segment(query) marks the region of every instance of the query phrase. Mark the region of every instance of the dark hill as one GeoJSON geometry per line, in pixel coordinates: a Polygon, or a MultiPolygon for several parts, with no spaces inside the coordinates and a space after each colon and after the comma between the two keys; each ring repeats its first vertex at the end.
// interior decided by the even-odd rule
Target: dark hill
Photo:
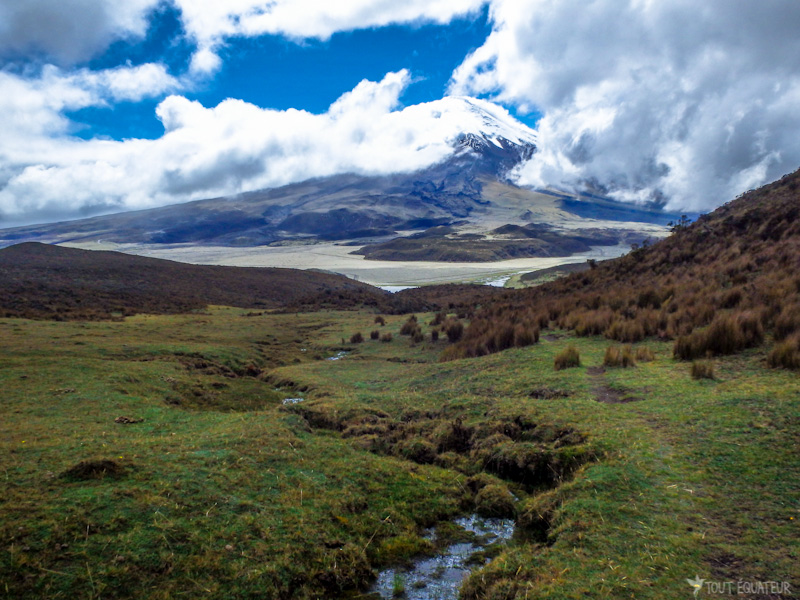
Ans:
{"type": "Polygon", "coordinates": [[[377,288],[337,275],[311,271],[273,268],[248,268],[193,265],[106,251],[90,251],[26,242],[0,250],[0,315],[8,317],[59,318],[102,318],[139,313],[177,313],[202,308],[211,304],[263,309],[276,309],[289,306],[296,308],[348,308],[362,305],[388,308],[392,295],[377,288]]]}
{"type": "Polygon", "coordinates": [[[187,312],[211,305],[221,305],[265,310],[306,311],[325,309],[349,309],[367,307],[383,313],[396,313],[448,309],[471,314],[475,306],[505,294],[501,289],[475,285],[452,285],[428,286],[393,294],[340,275],[306,270],[195,265],[106,251],[89,251],[36,243],[23,243],[0,250],[0,317],[16,317],[54,319],[108,319],[140,313],[163,314],[187,312]]]}
{"type": "Polygon", "coordinates": [[[771,365],[800,367],[800,170],[776,182],[745,194],[691,224],[677,223],[671,236],[651,246],[640,247],[623,257],[539,287],[526,290],[485,307],[465,333],[463,340],[448,351],[445,358],[487,354],[532,340],[531,330],[552,326],[574,330],[578,335],[603,335],[612,340],[631,343],[652,336],[675,340],[675,357],[688,360],[718,354],[728,354],[759,345],[771,335],[777,344],[769,359],[771,365]]]}

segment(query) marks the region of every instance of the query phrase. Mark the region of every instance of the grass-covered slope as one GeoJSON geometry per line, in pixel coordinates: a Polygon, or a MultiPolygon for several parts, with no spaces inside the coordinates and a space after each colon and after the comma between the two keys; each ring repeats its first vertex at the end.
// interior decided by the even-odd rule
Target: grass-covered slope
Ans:
{"type": "Polygon", "coordinates": [[[117,318],[140,313],[159,314],[186,313],[214,304],[264,310],[307,311],[369,307],[377,311],[392,313],[448,308],[470,314],[477,305],[489,299],[503,296],[503,290],[477,285],[447,285],[427,286],[392,294],[375,287],[339,275],[310,270],[195,265],[105,251],[91,251],[34,243],[23,243],[0,250],[0,316],[68,320],[117,318]]]}
{"type": "Polygon", "coordinates": [[[193,265],[105,251],[89,251],[35,243],[24,243],[0,250],[0,315],[39,318],[103,318],[140,313],[178,313],[205,307],[210,304],[266,309],[292,307],[320,308],[387,305],[390,295],[376,288],[339,275],[290,269],[228,267],[193,265]]]}
{"type": "Polygon", "coordinates": [[[636,342],[650,336],[676,341],[676,356],[687,359],[734,353],[760,344],[771,335],[778,345],[771,361],[777,366],[800,366],[800,170],[772,184],[746,194],[688,225],[679,223],[669,238],[636,250],[619,259],[600,263],[591,269],[521,293],[487,308],[450,356],[473,356],[504,349],[492,340],[504,330],[523,322],[550,323],[573,330],[579,335],[602,335],[617,341],[636,342]]]}
{"type": "Polygon", "coordinates": [[[672,360],[672,343],[649,341],[654,360],[629,368],[601,368],[608,343],[600,338],[571,338],[558,330],[533,346],[471,360],[437,362],[446,340],[430,341],[430,315],[418,315],[426,340],[412,345],[400,332],[405,316],[387,316],[382,327],[369,312],[253,315],[248,310],[215,308],[202,315],[137,316],[114,322],[51,322],[0,318],[0,595],[9,598],[318,598],[358,597],[376,569],[431,552],[464,536],[448,519],[475,511],[516,516],[518,533],[507,547],[493,548],[461,590],[464,599],[684,598],[693,592],[685,580],[696,576],[713,581],[780,581],[799,586],[800,381],[788,371],[764,369],[762,349],[716,360],[714,380],[692,380],[687,364],[672,360]],[[391,343],[374,340],[342,346],[341,339],[373,328],[394,334],[391,343]],[[555,357],[574,344],[583,366],[555,371],[555,357]],[[342,351],[350,352],[338,361],[324,360],[342,351]],[[432,540],[424,528],[438,524],[432,540]],[[284,407],[285,398],[303,399],[284,407]]]}

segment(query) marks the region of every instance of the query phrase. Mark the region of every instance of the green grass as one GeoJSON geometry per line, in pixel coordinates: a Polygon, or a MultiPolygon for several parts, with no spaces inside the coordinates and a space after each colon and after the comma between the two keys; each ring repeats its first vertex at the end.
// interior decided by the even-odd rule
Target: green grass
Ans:
{"type": "Polygon", "coordinates": [[[356,313],[244,316],[248,311],[215,307],[202,314],[136,317],[111,323],[0,321],[0,597],[15,598],[292,598],[335,597],[368,581],[372,569],[433,550],[422,529],[476,509],[471,481],[513,491],[519,522],[529,529],[468,581],[461,593],[467,598],[689,598],[688,578],[789,581],[797,590],[800,547],[800,383],[795,373],[765,368],[762,349],[714,360],[716,380],[692,380],[689,364],[672,360],[671,344],[648,341],[656,360],[594,375],[609,342],[600,338],[561,338],[480,358],[438,363],[447,340],[429,341],[429,315],[418,315],[427,339],[416,345],[398,332],[406,316],[388,316],[385,328],[373,325],[374,314],[356,313]],[[586,446],[594,457],[551,491],[487,473],[496,456],[571,456],[586,446]],[[455,421],[494,436],[522,416],[532,429],[517,441],[484,438],[487,448],[437,454],[436,442],[455,421]],[[111,459],[121,468],[118,475],[78,480],[61,475],[81,461],[111,459]],[[553,359],[570,344],[579,350],[582,367],[555,372],[553,359]],[[434,447],[435,464],[419,464],[401,456],[426,443],[434,447]],[[615,404],[595,401],[598,384],[639,401],[615,404]],[[391,331],[394,341],[348,344],[351,334],[391,331]],[[586,443],[562,446],[557,437],[567,430],[586,443]],[[304,403],[283,408],[282,399],[298,396],[303,388],[304,403]],[[121,415],[145,420],[127,426],[113,422],[121,415]],[[330,426],[309,427],[310,410],[330,426]],[[556,390],[554,397],[530,397],[533,390],[556,390]],[[323,360],[344,349],[350,353],[340,361],[323,360]]]}

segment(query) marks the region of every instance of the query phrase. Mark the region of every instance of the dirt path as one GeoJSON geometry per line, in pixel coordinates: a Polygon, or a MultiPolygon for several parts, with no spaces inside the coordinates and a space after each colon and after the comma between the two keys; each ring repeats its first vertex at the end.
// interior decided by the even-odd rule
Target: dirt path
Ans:
{"type": "Polygon", "coordinates": [[[591,389],[595,397],[596,401],[604,403],[626,403],[639,401],[643,399],[628,395],[625,391],[612,388],[606,383],[605,376],[605,368],[601,366],[597,367],[589,367],[587,370],[591,385],[591,389]]]}

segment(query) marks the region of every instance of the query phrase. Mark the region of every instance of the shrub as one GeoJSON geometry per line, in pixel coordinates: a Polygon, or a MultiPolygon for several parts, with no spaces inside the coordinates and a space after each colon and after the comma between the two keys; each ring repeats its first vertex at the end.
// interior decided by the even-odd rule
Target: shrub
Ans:
{"type": "Polygon", "coordinates": [[[692,362],[691,371],[691,377],[696,380],[699,379],[714,379],[714,367],[712,361],[702,360],[692,362]]]}
{"type": "Polygon", "coordinates": [[[380,332],[377,330],[373,330],[370,334],[370,338],[371,340],[375,340],[379,339],[380,335],[380,332]]]}
{"type": "Polygon", "coordinates": [[[350,343],[353,344],[361,343],[365,340],[364,339],[363,335],[359,332],[357,332],[350,337],[350,343]]]}
{"type": "Polygon", "coordinates": [[[391,333],[387,332],[381,336],[380,341],[386,343],[391,342],[393,338],[391,333]]]}
{"type": "Polygon", "coordinates": [[[635,359],[640,362],[650,362],[655,360],[655,356],[653,351],[649,348],[645,346],[639,346],[636,351],[635,359]]]}
{"type": "Polygon", "coordinates": [[[556,370],[562,370],[568,368],[577,367],[581,366],[579,354],[578,350],[574,346],[570,345],[555,357],[554,366],[556,370]]]}
{"type": "Polygon", "coordinates": [[[381,326],[385,326],[385,320],[383,316],[379,315],[375,317],[374,322],[374,323],[379,325],[381,326]]]}

